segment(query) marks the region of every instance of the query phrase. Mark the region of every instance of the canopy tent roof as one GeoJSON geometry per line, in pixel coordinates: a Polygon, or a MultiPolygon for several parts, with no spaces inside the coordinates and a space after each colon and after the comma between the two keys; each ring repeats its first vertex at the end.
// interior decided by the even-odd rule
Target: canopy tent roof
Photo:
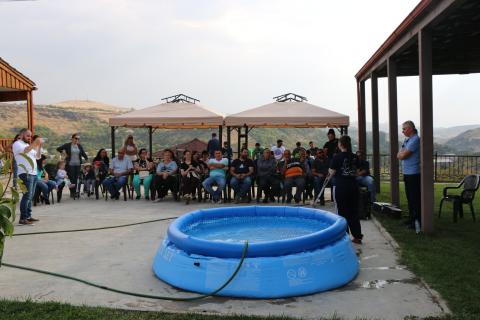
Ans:
{"type": "Polygon", "coordinates": [[[215,112],[199,104],[187,102],[166,102],[158,105],[137,110],[110,118],[109,123],[110,126],[116,126],[136,128],[141,127],[146,127],[170,129],[205,128],[217,128],[223,124],[223,115],[215,112]]]}
{"type": "Polygon", "coordinates": [[[299,128],[322,127],[343,127],[349,125],[349,116],[342,114],[302,101],[290,100],[292,101],[279,101],[230,115],[225,118],[225,126],[241,126],[271,128],[299,128]]]}

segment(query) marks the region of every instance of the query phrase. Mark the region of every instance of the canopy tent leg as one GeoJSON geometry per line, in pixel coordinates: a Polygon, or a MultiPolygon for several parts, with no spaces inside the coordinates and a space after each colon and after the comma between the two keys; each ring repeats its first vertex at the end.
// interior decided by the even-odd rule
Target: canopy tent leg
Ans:
{"type": "Polygon", "coordinates": [[[148,128],[149,144],[149,150],[150,156],[152,159],[153,155],[153,151],[152,138],[153,130],[151,126],[148,128]]]}
{"type": "Polygon", "coordinates": [[[220,125],[219,128],[219,132],[218,134],[219,138],[220,146],[222,149],[223,143],[223,126],[220,125]]]}
{"type": "MultiPolygon", "coordinates": [[[[229,126],[227,126],[227,139],[228,147],[231,148],[231,127],[229,126]]],[[[229,163],[231,160],[231,156],[232,155],[228,154],[229,163]]]]}
{"type": "Polygon", "coordinates": [[[248,150],[248,138],[249,130],[247,125],[245,125],[245,146],[248,150]]]}
{"type": "Polygon", "coordinates": [[[237,156],[239,156],[241,151],[241,132],[242,127],[237,127],[238,134],[237,137],[238,142],[237,147],[237,156]]]}
{"type": "Polygon", "coordinates": [[[111,147],[112,151],[111,158],[115,157],[115,131],[116,127],[112,126],[111,129],[111,147]]]}

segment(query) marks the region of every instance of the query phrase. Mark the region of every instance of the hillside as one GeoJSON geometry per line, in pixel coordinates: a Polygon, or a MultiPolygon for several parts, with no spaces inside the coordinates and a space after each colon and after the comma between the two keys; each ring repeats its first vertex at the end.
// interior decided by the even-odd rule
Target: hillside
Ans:
{"type": "Polygon", "coordinates": [[[476,153],[476,154],[480,153],[480,128],[474,128],[476,129],[471,129],[459,134],[453,138],[448,140],[445,145],[456,148],[458,150],[463,153],[470,153],[468,154],[476,153]]]}
{"type": "MultiPolygon", "coordinates": [[[[80,134],[82,144],[90,155],[94,155],[99,148],[110,148],[110,129],[108,125],[108,118],[132,110],[125,108],[117,107],[93,101],[72,100],[56,103],[52,105],[35,105],[35,117],[36,133],[48,138],[47,149],[51,154],[56,154],[55,148],[64,143],[70,141],[71,134],[76,132],[80,134]]],[[[249,136],[249,146],[253,146],[258,141],[264,146],[272,146],[280,137],[288,148],[294,148],[296,142],[301,141],[305,147],[309,140],[314,141],[316,146],[322,146],[326,140],[326,129],[251,129],[249,136]]],[[[480,128],[469,130],[450,140],[445,143],[435,136],[435,151],[439,153],[467,153],[480,152],[480,128]]],[[[186,130],[157,130],[153,137],[154,151],[198,138],[206,142],[210,137],[212,130],[190,129],[186,130]]],[[[19,104],[10,104],[0,103],[0,137],[12,137],[21,128],[26,126],[26,106],[19,104]]],[[[147,130],[118,128],[116,144],[118,148],[129,133],[133,134],[139,147],[148,147],[148,141],[147,130]]],[[[381,130],[380,135],[380,153],[388,153],[388,135],[381,130]]],[[[355,150],[357,137],[357,128],[353,125],[349,130],[355,150]]],[[[371,132],[367,132],[367,152],[371,152],[371,132]]],[[[236,149],[237,139],[236,132],[232,130],[232,147],[236,149]]],[[[441,128],[440,131],[453,132],[447,128],[441,128]]],[[[454,127],[457,132],[461,127],[454,127]]]]}

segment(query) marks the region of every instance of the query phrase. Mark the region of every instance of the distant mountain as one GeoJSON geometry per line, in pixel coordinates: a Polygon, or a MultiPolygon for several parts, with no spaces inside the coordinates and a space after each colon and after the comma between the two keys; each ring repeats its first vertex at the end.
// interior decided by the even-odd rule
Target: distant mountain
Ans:
{"type": "MultiPolygon", "coordinates": [[[[56,154],[55,148],[64,143],[70,141],[70,136],[74,133],[79,133],[81,137],[81,142],[90,155],[94,155],[99,148],[111,148],[110,135],[110,129],[108,125],[108,118],[127,112],[133,109],[113,106],[98,102],[81,100],[71,100],[48,105],[35,105],[35,132],[48,139],[46,147],[51,154],[56,154]]],[[[293,149],[297,141],[301,142],[303,146],[307,147],[309,141],[313,141],[316,146],[323,146],[327,139],[327,129],[288,129],[284,128],[266,129],[253,128],[249,134],[249,147],[253,146],[257,141],[263,146],[271,146],[275,144],[277,139],[282,139],[287,147],[293,149]]],[[[435,143],[434,150],[439,153],[467,153],[480,152],[480,128],[473,129],[468,126],[459,126],[450,128],[435,128],[435,143]],[[461,131],[466,128],[471,128],[465,132],[461,131]],[[455,132],[460,134],[453,136],[455,132]]],[[[158,129],[154,134],[153,139],[154,151],[190,141],[197,138],[206,142],[210,137],[213,130],[207,129],[188,129],[174,130],[158,129]]],[[[22,104],[12,104],[0,103],[0,137],[13,137],[19,129],[26,126],[26,106],[22,104]]],[[[147,129],[141,129],[118,128],[116,135],[116,147],[118,148],[128,134],[133,134],[139,147],[148,147],[148,141],[147,129]]],[[[380,153],[389,153],[388,135],[384,129],[380,131],[380,153]]],[[[353,149],[357,149],[357,129],[354,123],[349,129],[349,133],[352,139],[353,149]]],[[[367,152],[371,153],[372,138],[371,132],[367,132],[367,152]]],[[[237,144],[237,137],[236,132],[232,131],[232,146],[235,151],[237,144]]],[[[402,135],[399,133],[399,139],[403,141],[402,135]]],[[[224,140],[227,135],[224,129],[224,140]]]]}
{"type": "Polygon", "coordinates": [[[475,124],[477,125],[469,125],[459,126],[449,127],[443,128],[445,127],[434,128],[434,134],[436,141],[440,143],[445,142],[450,139],[455,137],[460,134],[462,134],[467,131],[478,128],[480,128],[480,124],[475,124]]]}
{"type": "Polygon", "coordinates": [[[474,128],[476,129],[471,129],[461,133],[445,142],[445,145],[449,146],[456,149],[461,153],[470,154],[474,154],[472,153],[479,154],[480,152],[480,128],[474,128]]]}

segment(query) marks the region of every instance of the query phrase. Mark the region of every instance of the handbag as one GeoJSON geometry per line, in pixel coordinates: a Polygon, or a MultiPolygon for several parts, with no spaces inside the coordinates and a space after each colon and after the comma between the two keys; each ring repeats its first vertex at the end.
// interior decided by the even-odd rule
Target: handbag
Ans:
{"type": "Polygon", "coordinates": [[[148,171],[139,171],[139,178],[142,179],[143,179],[149,176],[150,174],[150,172],[148,171]]]}

